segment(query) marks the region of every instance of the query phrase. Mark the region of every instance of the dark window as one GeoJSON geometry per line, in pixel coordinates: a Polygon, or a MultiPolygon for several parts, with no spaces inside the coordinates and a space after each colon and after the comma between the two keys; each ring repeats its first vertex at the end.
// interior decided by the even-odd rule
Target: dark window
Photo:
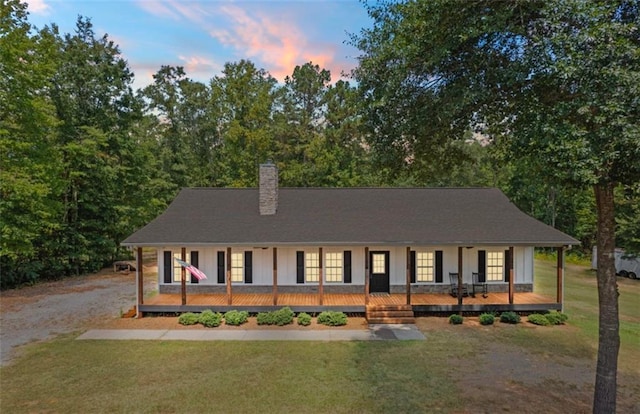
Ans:
{"type": "Polygon", "coordinates": [[[172,269],[173,255],[171,251],[165,251],[163,252],[164,260],[163,272],[164,278],[164,283],[171,283],[172,279],[172,269]]]}
{"type": "Polygon", "coordinates": [[[478,253],[478,280],[481,284],[482,283],[486,282],[486,251],[484,250],[479,250],[478,253]]]}
{"type": "MultiPolygon", "coordinates": [[[[199,268],[199,252],[197,251],[191,251],[190,254],[190,264],[197,268],[199,268]]],[[[191,283],[193,283],[197,284],[199,281],[195,276],[191,275],[191,283]]]]}
{"type": "Polygon", "coordinates": [[[443,283],[443,251],[439,250],[435,252],[435,279],[436,283],[443,283]]]}
{"type": "Polygon", "coordinates": [[[217,254],[217,282],[221,284],[222,284],[226,283],[226,279],[225,258],[225,252],[223,251],[218,251],[217,254]]]}
{"type": "Polygon", "coordinates": [[[352,283],[352,276],[351,251],[344,251],[344,283],[352,283]]]}
{"type": "Polygon", "coordinates": [[[296,271],[297,283],[300,284],[304,283],[304,269],[305,261],[304,252],[302,251],[297,251],[296,254],[296,271]]]}
{"type": "Polygon", "coordinates": [[[245,283],[250,284],[253,282],[252,279],[252,251],[245,251],[244,264],[244,279],[245,283]]]}

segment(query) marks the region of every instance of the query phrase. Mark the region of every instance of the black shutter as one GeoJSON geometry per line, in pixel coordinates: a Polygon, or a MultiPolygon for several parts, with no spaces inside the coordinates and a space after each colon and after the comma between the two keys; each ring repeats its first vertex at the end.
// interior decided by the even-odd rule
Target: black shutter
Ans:
{"type": "MultiPolygon", "coordinates": [[[[199,268],[199,256],[198,251],[191,251],[190,254],[190,264],[197,268],[199,268]]],[[[195,276],[191,275],[191,283],[195,283],[196,285],[199,281],[195,276]]]]}
{"type": "Polygon", "coordinates": [[[252,276],[252,251],[245,251],[244,256],[244,278],[245,283],[249,284],[253,283],[252,276]]]}
{"type": "Polygon", "coordinates": [[[410,264],[409,262],[410,270],[410,282],[412,283],[416,283],[416,275],[417,271],[416,266],[416,251],[411,250],[413,251],[410,251],[410,264]]]}
{"type": "Polygon", "coordinates": [[[486,281],[486,251],[484,250],[479,250],[478,253],[478,282],[483,283],[487,282],[486,281]]]}
{"type": "Polygon", "coordinates": [[[511,257],[510,256],[510,250],[505,250],[504,257],[504,280],[505,282],[509,282],[511,257]]]}
{"type": "Polygon", "coordinates": [[[164,251],[164,283],[171,283],[172,281],[172,274],[173,256],[171,251],[164,251]]]}
{"type": "Polygon", "coordinates": [[[351,251],[344,251],[343,255],[344,277],[344,283],[352,283],[352,268],[351,251]]]}
{"type": "Polygon", "coordinates": [[[217,254],[217,282],[221,284],[224,284],[226,279],[225,274],[226,273],[225,268],[225,252],[223,251],[218,251],[217,254]]]}
{"type": "Polygon", "coordinates": [[[296,254],[296,262],[297,260],[296,267],[297,283],[299,284],[304,283],[304,252],[302,251],[297,251],[296,254]]]}
{"type": "Polygon", "coordinates": [[[443,251],[439,250],[435,252],[435,275],[436,283],[442,283],[443,281],[443,251]]]}

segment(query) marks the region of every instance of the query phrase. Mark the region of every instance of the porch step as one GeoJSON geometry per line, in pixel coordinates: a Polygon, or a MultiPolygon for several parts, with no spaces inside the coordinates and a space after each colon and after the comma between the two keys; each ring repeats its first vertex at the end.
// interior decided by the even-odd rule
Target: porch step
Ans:
{"type": "Polygon", "coordinates": [[[415,324],[415,319],[414,317],[408,318],[392,318],[386,317],[384,318],[368,318],[367,321],[370,324],[415,324]]]}
{"type": "Polygon", "coordinates": [[[397,311],[389,310],[383,311],[369,311],[367,314],[369,318],[373,318],[396,317],[401,317],[410,318],[414,317],[414,312],[410,310],[408,311],[401,310],[397,311]]]}
{"type": "Polygon", "coordinates": [[[410,324],[415,323],[414,313],[411,305],[369,305],[366,309],[366,318],[369,324],[410,324]]]}

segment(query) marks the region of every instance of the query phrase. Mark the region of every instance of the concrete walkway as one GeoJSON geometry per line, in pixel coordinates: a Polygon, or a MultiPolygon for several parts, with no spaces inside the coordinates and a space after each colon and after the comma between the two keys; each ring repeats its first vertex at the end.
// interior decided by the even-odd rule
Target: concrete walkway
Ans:
{"type": "Polygon", "coordinates": [[[419,331],[415,325],[406,324],[394,324],[392,325],[370,325],[368,330],[342,330],[338,329],[310,330],[225,330],[208,329],[190,330],[146,330],[124,329],[99,329],[86,331],[76,339],[81,340],[161,340],[224,341],[242,340],[251,341],[278,341],[282,340],[305,341],[353,341],[376,340],[424,340],[425,336],[419,331]]]}

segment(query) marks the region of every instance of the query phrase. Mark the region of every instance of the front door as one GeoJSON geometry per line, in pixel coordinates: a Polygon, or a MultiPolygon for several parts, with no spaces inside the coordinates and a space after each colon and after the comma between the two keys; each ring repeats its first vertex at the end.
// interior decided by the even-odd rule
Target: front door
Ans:
{"type": "Polygon", "coordinates": [[[389,251],[372,251],[370,254],[370,268],[371,272],[370,285],[370,293],[390,293],[389,257],[389,251]]]}

